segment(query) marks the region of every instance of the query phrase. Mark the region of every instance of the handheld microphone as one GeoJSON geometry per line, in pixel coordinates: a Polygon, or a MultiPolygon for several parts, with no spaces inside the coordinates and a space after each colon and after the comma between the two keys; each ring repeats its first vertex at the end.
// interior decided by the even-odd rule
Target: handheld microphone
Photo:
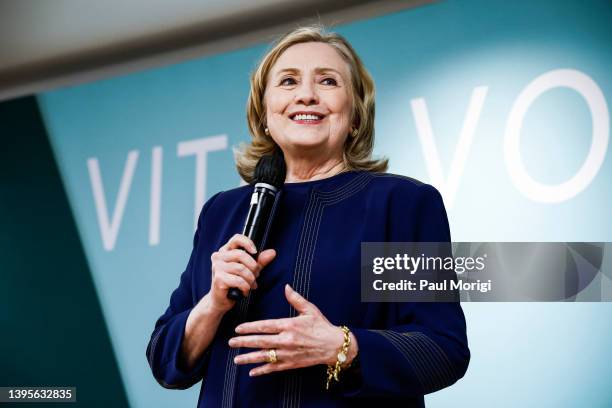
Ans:
{"type": "MultiPolygon", "coordinates": [[[[286,176],[286,167],[283,155],[279,148],[272,153],[261,157],[256,166],[252,183],[254,187],[249,206],[249,208],[242,233],[253,241],[257,252],[252,255],[255,260],[265,246],[267,235],[274,216],[274,209],[286,176]]],[[[227,295],[228,299],[239,300],[243,298],[242,292],[237,288],[229,288],[227,295]]]]}

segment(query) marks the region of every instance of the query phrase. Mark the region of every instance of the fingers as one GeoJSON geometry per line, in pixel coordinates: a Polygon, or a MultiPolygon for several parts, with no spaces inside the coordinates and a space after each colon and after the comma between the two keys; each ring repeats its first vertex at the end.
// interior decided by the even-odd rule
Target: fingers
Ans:
{"type": "MultiPolygon", "coordinates": [[[[268,350],[260,350],[253,352],[239,355],[234,358],[234,363],[240,365],[244,364],[267,363],[269,358],[268,350]]],[[[277,351],[277,359],[279,357],[277,351]]]]}
{"type": "Polygon", "coordinates": [[[238,276],[244,279],[249,285],[252,289],[256,289],[257,287],[256,279],[256,275],[242,264],[231,262],[233,263],[227,263],[224,267],[224,271],[230,274],[238,276]]]}
{"type": "Polygon", "coordinates": [[[262,268],[263,268],[269,264],[276,256],[276,251],[273,249],[269,249],[262,251],[259,255],[257,260],[257,264],[262,268]]]}
{"type": "Polygon", "coordinates": [[[256,376],[278,371],[282,371],[306,366],[308,364],[296,364],[290,351],[288,351],[281,349],[275,349],[277,360],[275,363],[269,363],[269,349],[267,349],[257,351],[236,356],[234,359],[234,363],[238,365],[253,364],[266,363],[258,367],[254,368],[249,372],[249,376],[256,376]]]}
{"type": "Polygon", "coordinates": [[[230,288],[234,288],[235,287],[239,289],[245,297],[247,297],[252,286],[243,278],[239,276],[231,274],[225,273],[227,274],[219,274],[214,282],[218,289],[224,293],[230,288]]]}
{"type": "MultiPolygon", "coordinates": [[[[269,349],[264,349],[256,351],[239,355],[234,358],[234,363],[240,365],[248,364],[265,363],[269,363],[269,349]]],[[[275,349],[277,359],[277,363],[290,360],[289,357],[288,352],[282,349],[275,349]]]]}
{"type": "Polygon", "coordinates": [[[319,312],[317,308],[313,304],[309,302],[297,292],[291,288],[290,284],[285,284],[285,295],[289,303],[300,313],[315,313],[319,312]]]}
{"type": "Polygon", "coordinates": [[[257,288],[256,279],[259,273],[257,268],[255,272],[250,270],[243,264],[235,262],[226,262],[220,259],[221,255],[215,252],[211,258],[212,262],[213,283],[227,275],[233,275],[240,278],[246,282],[250,288],[254,289],[257,288]]]}
{"type": "Polygon", "coordinates": [[[250,322],[243,323],[236,327],[235,331],[239,334],[261,333],[270,334],[276,334],[281,332],[289,328],[293,325],[295,318],[284,318],[280,319],[272,319],[250,322]]]}
{"type": "Polygon", "coordinates": [[[257,252],[256,248],[253,242],[249,238],[242,234],[235,234],[225,245],[220,248],[223,250],[229,250],[242,248],[248,251],[249,253],[254,254],[257,252]]]}
{"type": "Polygon", "coordinates": [[[217,257],[221,260],[225,262],[236,262],[240,263],[244,265],[250,270],[257,274],[258,274],[261,269],[261,267],[255,259],[243,250],[239,249],[233,249],[231,250],[223,251],[219,251],[217,257]]]}
{"type": "Polygon", "coordinates": [[[229,263],[228,266],[228,272],[235,275],[239,276],[245,280],[250,285],[251,289],[257,289],[256,275],[251,271],[241,264],[235,263],[229,263]]]}
{"type": "Polygon", "coordinates": [[[253,369],[249,372],[249,376],[253,377],[271,373],[274,372],[282,371],[296,368],[300,368],[300,366],[293,363],[289,361],[285,361],[281,362],[280,361],[276,363],[268,363],[264,365],[257,367],[253,369]]]}
{"type": "Polygon", "coordinates": [[[257,257],[257,261],[254,256],[257,252],[256,248],[251,239],[241,234],[236,234],[224,245],[211,255],[211,269],[212,275],[211,296],[215,304],[219,304],[224,308],[228,309],[232,307],[234,303],[227,300],[227,290],[231,288],[238,288],[245,297],[247,297],[251,289],[257,289],[258,285],[256,281],[263,267],[267,266],[275,257],[277,253],[273,250],[262,251],[257,257]]]}
{"type": "MultiPolygon", "coordinates": [[[[215,252],[211,255],[213,278],[226,274],[235,275],[245,280],[251,289],[256,289],[257,285],[256,280],[262,268],[255,260],[242,249],[221,249],[217,252],[215,252]]],[[[241,239],[242,236],[237,236],[237,240],[241,239]]]]}
{"type": "Polygon", "coordinates": [[[287,342],[282,339],[284,338],[280,335],[246,335],[248,336],[243,336],[231,338],[228,343],[230,347],[235,348],[242,348],[242,347],[263,349],[278,348],[282,346],[285,346],[287,342]]]}

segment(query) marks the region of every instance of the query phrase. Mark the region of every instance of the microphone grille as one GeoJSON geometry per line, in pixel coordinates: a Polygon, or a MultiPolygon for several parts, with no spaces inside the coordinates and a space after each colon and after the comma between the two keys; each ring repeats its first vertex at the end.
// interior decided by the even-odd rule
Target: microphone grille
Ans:
{"type": "Polygon", "coordinates": [[[284,183],[286,175],[286,166],[283,154],[281,150],[277,148],[272,153],[262,156],[259,160],[255,168],[253,180],[253,184],[260,183],[266,183],[274,186],[278,189],[281,189],[284,183]]]}

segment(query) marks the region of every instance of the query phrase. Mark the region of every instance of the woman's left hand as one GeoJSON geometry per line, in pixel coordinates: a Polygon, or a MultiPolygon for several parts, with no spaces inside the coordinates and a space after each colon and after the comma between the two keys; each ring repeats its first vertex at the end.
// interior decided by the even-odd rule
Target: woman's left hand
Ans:
{"type": "MultiPolygon", "coordinates": [[[[235,348],[244,347],[262,349],[236,356],[234,360],[235,364],[247,364],[266,363],[251,370],[248,375],[255,376],[280,371],[323,364],[327,365],[336,363],[339,350],[343,343],[344,337],[343,331],[337,326],[332,325],[316,306],[308,301],[286,284],[285,289],[285,295],[289,303],[295,308],[299,315],[292,318],[288,318],[265,320],[243,323],[236,327],[236,331],[240,336],[231,338],[229,342],[230,347],[235,348]],[[269,349],[275,349],[277,362],[273,363],[269,362],[269,349]]],[[[351,332],[351,344],[345,365],[351,362],[357,353],[357,341],[351,332]]]]}

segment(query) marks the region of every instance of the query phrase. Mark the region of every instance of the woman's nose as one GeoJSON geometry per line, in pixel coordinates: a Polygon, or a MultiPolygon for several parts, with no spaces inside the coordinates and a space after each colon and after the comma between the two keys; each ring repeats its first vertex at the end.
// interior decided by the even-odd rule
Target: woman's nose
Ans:
{"type": "Polygon", "coordinates": [[[317,92],[313,84],[308,81],[303,81],[296,89],[295,102],[305,105],[311,105],[318,104],[318,100],[319,100],[317,92]]]}

